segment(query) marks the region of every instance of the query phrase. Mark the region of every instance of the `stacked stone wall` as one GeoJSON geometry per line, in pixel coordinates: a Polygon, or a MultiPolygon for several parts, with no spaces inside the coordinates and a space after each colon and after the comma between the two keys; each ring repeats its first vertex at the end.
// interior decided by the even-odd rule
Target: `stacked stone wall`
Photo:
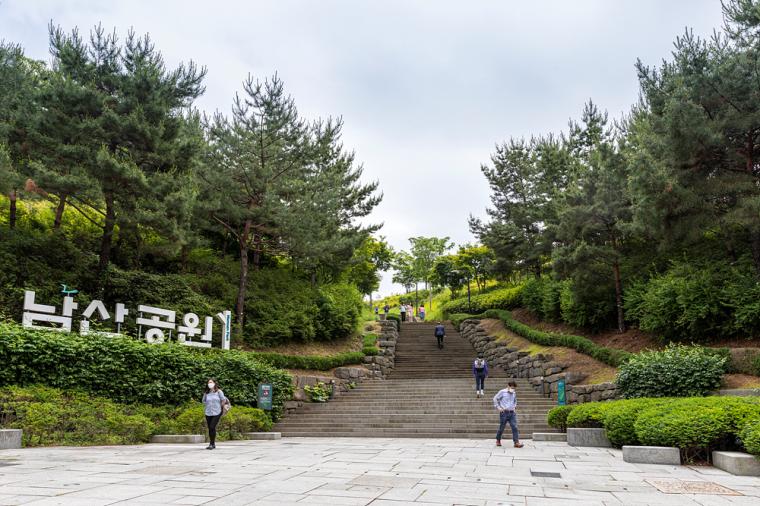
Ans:
{"type": "Polygon", "coordinates": [[[333,385],[333,397],[337,397],[353,388],[355,384],[371,379],[385,379],[395,366],[395,350],[399,334],[396,322],[391,320],[378,322],[381,328],[378,343],[379,355],[364,357],[363,365],[337,367],[333,372],[322,375],[293,375],[294,395],[292,399],[285,403],[285,415],[292,414],[306,402],[309,402],[309,397],[304,387],[313,386],[320,382],[333,385]]]}
{"type": "Polygon", "coordinates": [[[619,398],[619,394],[615,383],[583,385],[582,381],[586,379],[584,375],[566,371],[570,364],[555,360],[551,354],[530,354],[496,340],[496,337],[489,335],[478,319],[467,319],[460,324],[460,332],[463,337],[470,341],[477,352],[482,352],[490,367],[501,367],[509,376],[528,379],[536,390],[553,399],[557,398],[558,383],[561,378],[565,380],[566,401],[570,404],[619,398]]]}

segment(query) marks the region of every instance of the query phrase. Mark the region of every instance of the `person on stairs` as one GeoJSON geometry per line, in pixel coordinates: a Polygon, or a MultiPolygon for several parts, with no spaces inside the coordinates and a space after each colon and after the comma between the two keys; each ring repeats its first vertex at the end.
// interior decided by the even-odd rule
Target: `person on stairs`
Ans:
{"type": "Polygon", "coordinates": [[[402,304],[404,303],[400,304],[400,314],[401,322],[406,322],[407,308],[406,304],[402,304]]]}
{"type": "Polygon", "coordinates": [[[481,351],[473,363],[472,371],[476,384],[476,397],[481,398],[484,394],[484,382],[488,375],[488,366],[487,361],[483,358],[483,354],[481,351]]]}
{"type": "Polygon", "coordinates": [[[494,396],[493,401],[494,407],[499,410],[500,418],[500,424],[496,436],[496,446],[502,446],[501,440],[505,427],[509,423],[515,448],[522,448],[523,444],[519,440],[516,410],[517,405],[516,394],[516,390],[517,384],[513,381],[509,381],[507,388],[501,390],[494,396]]]}
{"type": "Polygon", "coordinates": [[[434,334],[437,340],[437,344],[439,349],[443,349],[443,342],[445,335],[445,329],[444,325],[440,322],[438,322],[434,330],[434,334]]]}

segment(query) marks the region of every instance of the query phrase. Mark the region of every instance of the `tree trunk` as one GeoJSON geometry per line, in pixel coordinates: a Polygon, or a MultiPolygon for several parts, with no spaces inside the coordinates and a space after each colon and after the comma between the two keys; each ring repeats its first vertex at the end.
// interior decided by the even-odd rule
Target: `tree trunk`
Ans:
{"type": "Polygon", "coordinates": [[[66,193],[59,197],[59,202],[56,209],[55,218],[53,228],[54,231],[60,229],[62,222],[62,218],[64,213],[67,197],[66,193]]]}
{"type": "Polygon", "coordinates": [[[238,338],[242,337],[244,320],[244,311],[245,297],[247,289],[248,274],[249,270],[248,253],[248,245],[240,244],[240,273],[238,291],[236,304],[237,336],[238,338]]]}
{"type": "Polygon", "coordinates": [[[101,246],[99,262],[99,275],[101,276],[105,273],[110,262],[114,230],[116,220],[114,202],[114,196],[112,192],[107,192],[105,195],[106,211],[101,242],[101,246]]]}
{"type": "Polygon", "coordinates": [[[9,228],[14,229],[16,224],[17,216],[17,192],[14,188],[9,194],[9,228]]]}
{"type": "Polygon", "coordinates": [[[252,224],[250,220],[246,220],[243,231],[239,238],[240,258],[240,273],[238,291],[236,305],[236,317],[237,323],[236,338],[242,338],[244,321],[244,306],[247,287],[249,268],[249,261],[248,257],[249,249],[248,239],[252,224]]]}
{"type": "Polygon", "coordinates": [[[624,333],[626,329],[625,327],[624,314],[622,291],[622,287],[619,262],[615,261],[613,265],[613,269],[615,281],[616,300],[618,327],[619,333],[624,333]]]}

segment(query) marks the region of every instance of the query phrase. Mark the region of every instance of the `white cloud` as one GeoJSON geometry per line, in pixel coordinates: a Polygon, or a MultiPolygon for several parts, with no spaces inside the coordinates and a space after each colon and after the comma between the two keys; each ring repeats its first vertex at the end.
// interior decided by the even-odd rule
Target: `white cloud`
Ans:
{"type": "MultiPolygon", "coordinates": [[[[488,189],[478,167],[487,160],[494,144],[513,136],[527,136],[563,129],[570,117],[577,117],[589,96],[616,118],[636,100],[638,89],[633,65],[637,57],[652,65],[669,56],[674,38],[690,25],[699,34],[708,34],[721,23],[720,3],[713,0],[639,0],[449,1],[397,0],[375,1],[336,0],[304,1],[197,1],[0,0],[0,36],[23,44],[31,56],[47,60],[47,24],[51,19],[66,29],[78,26],[84,32],[98,22],[123,34],[132,26],[139,33],[149,32],[170,65],[191,59],[208,67],[207,92],[197,103],[204,109],[228,111],[232,97],[248,73],[264,78],[278,71],[305,117],[340,115],[345,119],[345,141],[364,163],[368,180],[380,180],[386,198],[372,218],[386,224],[382,232],[396,248],[408,247],[407,237],[421,235],[448,235],[458,242],[471,240],[465,223],[469,214],[483,215],[488,202],[488,189]]],[[[392,290],[388,275],[381,291],[392,290]]]]}

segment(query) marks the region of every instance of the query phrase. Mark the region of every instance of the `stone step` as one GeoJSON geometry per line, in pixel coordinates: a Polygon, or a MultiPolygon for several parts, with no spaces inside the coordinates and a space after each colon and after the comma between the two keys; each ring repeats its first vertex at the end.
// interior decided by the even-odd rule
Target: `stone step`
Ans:
{"type": "MultiPolygon", "coordinates": [[[[465,432],[445,433],[434,432],[426,433],[391,432],[383,433],[375,431],[368,435],[366,431],[343,432],[301,431],[295,431],[291,432],[283,432],[282,436],[286,438],[307,437],[363,437],[396,438],[437,439],[447,438],[448,439],[456,438],[463,439],[476,439],[478,440],[495,438],[495,431],[489,434],[481,433],[469,433],[465,432]]],[[[511,434],[507,429],[503,435],[503,440],[506,447],[510,446],[511,434]]],[[[520,440],[531,439],[531,433],[526,432],[524,436],[521,433],[520,440]]]]}

